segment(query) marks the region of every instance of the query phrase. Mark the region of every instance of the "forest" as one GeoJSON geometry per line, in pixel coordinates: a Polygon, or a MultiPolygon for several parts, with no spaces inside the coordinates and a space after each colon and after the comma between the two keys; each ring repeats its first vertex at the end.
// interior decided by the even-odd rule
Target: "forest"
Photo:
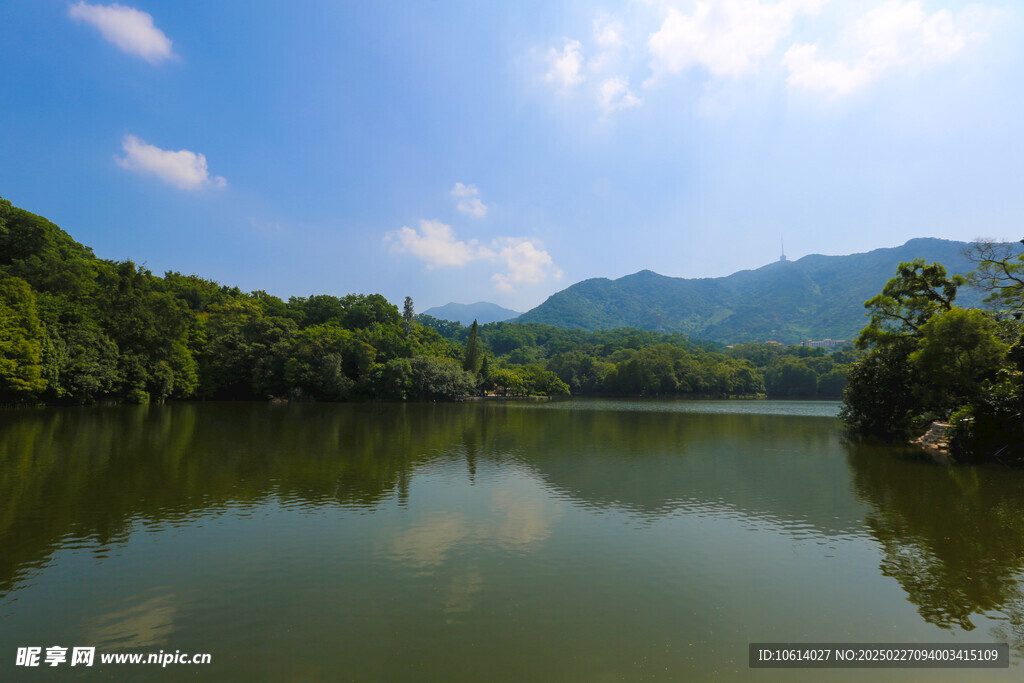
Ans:
{"type": "Polygon", "coordinates": [[[844,385],[844,368],[857,357],[851,349],[829,354],[820,349],[744,343],[730,348],[671,334],[627,328],[601,331],[568,330],[537,323],[497,323],[467,326],[415,314],[413,299],[407,297],[402,311],[379,294],[315,295],[284,300],[263,291],[247,292],[194,275],[168,271],[161,277],[132,262],[101,259],[52,222],[0,199],[0,404],[85,404],[101,402],[143,403],[170,400],[449,400],[488,391],[506,395],[702,396],[839,397],[844,385]]]}
{"type": "Polygon", "coordinates": [[[1024,254],[1014,245],[979,240],[971,246],[968,255],[978,268],[967,276],[949,275],[941,263],[928,264],[922,259],[902,263],[882,292],[865,303],[871,319],[857,339],[857,346],[867,354],[850,366],[841,415],[852,433],[899,441],[922,433],[931,421],[947,422],[951,425],[950,448],[956,459],[1024,464],[1024,304],[1024,254]],[[991,311],[956,306],[958,291],[968,285],[986,292],[991,311]]]}

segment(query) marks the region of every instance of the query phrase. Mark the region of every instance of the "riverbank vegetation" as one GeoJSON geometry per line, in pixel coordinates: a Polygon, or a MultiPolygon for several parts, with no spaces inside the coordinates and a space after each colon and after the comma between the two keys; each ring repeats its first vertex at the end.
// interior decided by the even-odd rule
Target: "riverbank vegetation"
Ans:
{"type": "Polygon", "coordinates": [[[507,395],[721,396],[817,397],[838,398],[843,384],[843,368],[855,357],[848,351],[832,354],[819,350],[747,343],[728,349],[681,335],[629,329],[598,331],[567,330],[543,324],[499,323],[467,326],[415,315],[412,298],[407,298],[401,311],[379,294],[315,295],[284,300],[261,291],[247,292],[197,276],[170,272],[161,277],[132,262],[100,259],[50,221],[0,200],[0,403],[80,404],[102,402],[142,403],[172,399],[263,400],[274,398],[325,400],[444,400],[486,391],[507,395]]]}
{"type": "Polygon", "coordinates": [[[1024,254],[1008,245],[981,241],[972,246],[971,256],[979,268],[968,277],[948,276],[941,263],[926,264],[922,259],[903,263],[881,293],[865,303],[871,319],[858,338],[857,345],[868,353],[850,368],[842,415],[852,432],[895,440],[922,432],[932,420],[949,421],[952,427],[951,450],[960,459],[1024,463],[1024,324],[1020,321],[1024,302],[1024,254]],[[970,284],[986,289],[995,312],[961,308],[954,305],[960,287],[970,284]]]}
{"type": "MultiPolygon", "coordinates": [[[[553,372],[573,395],[646,396],[700,395],[705,396],[767,396],[771,398],[839,399],[845,384],[845,369],[858,355],[851,347],[832,352],[817,348],[747,343],[724,348],[717,344],[693,339],[679,333],[664,333],[627,328],[594,331],[567,329],[539,323],[498,322],[479,326],[477,335],[500,368],[542,367],[553,372]]],[[[472,327],[419,315],[420,322],[437,330],[443,336],[456,344],[469,344],[473,336],[472,327]]]]}

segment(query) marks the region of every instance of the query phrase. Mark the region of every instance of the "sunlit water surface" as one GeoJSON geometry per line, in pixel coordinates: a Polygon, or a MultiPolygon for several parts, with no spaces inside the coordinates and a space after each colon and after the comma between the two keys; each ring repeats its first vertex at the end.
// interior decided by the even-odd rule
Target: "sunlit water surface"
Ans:
{"type": "Polygon", "coordinates": [[[953,468],[932,464],[913,450],[849,443],[843,437],[835,403],[748,401],[570,401],[541,404],[356,405],[180,404],[166,406],[24,410],[0,412],[0,679],[23,680],[29,672],[14,665],[18,646],[95,646],[98,652],[210,652],[210,666],[45,667],[64,678],[101,673],[124,679],[337,680],[685,680],[754,678],[760,680],[1019,680],[1024,643],[1024,473],[993,468],[953,468]],[[1010,670],[750,670],[747,644],[762,642],[1009,642],[1013,660],[1010,670]]]}

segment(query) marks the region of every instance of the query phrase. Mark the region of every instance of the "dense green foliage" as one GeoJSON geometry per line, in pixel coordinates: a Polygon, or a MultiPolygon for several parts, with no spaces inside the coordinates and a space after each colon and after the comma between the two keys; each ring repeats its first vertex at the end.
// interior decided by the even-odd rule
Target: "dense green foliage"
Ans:
{"type": "Polygon", "coordinates": [[[261,291],[249,293],[196,276],[170,272],[160,277],[133,263],[99,259],[51,222],[0,200],[0,401],[66,403],[163,401],[168,399],[259,400],[278,398],[335,401],[358,400],[443,400],[486,391],[502,395],[757,396],[803,397],[836,395],[846,359],[819,351],[747,345],[729,350],[679,334],[625,329],[589,332],[545,325],[501,322],[468,327],[415,313],[412,298],[407,298],[401,311],[379,294],[315,295],[284,300],[261,291]]]}
{"type": "Polygon", "coordinates": [[[262,292],[247,293],[200,278],[172,272],[161,278],[132,263],[100,260],[52,223],[0,200],[0,401],[85,403],[99,401],[145,402],[170,398],[255,399],[282,397],[340,400],[385,397],[455,398],[473,390],[474,377],[448,371],[462,351],[431,328],[413,323],[411,308],[406,319],[380,294],[296,297],[285,301],[262,292]]]}
{"type": "Polygon", "coordinates": [[[839,399],[846,384],[846,374],[849,366],[858,355],[849,346],[830,353],[824,349],[800,346],[786,347],[776,344],[758,344],[748,343],[731,346],[727,352],[730,356],[749,360],[764,375],[765,389],[769,398],[804,398],[839,399]]]}
{"type": "MultiPolygon", "coordinates": [[[[845,368],[856,356],[850,349],[829,354],[825,349],[749,343],[723,349],[712,343],[695,341],[686,336],[628,328],[592,331],[561,328],[543,324],[513,322],[478,326],[477,337],[486,350],[481,373],[488,381],[485,388],[504,387],[508,393],[571,393],[575,395],[637,396],[753,396],[766,394],[771,398],[839,398],[845,385],[845,368]],[[543,368],[561,382],[546,388],[537,371],[543,368]],[[518,381],[512,382],[507,372],[518,373],[518,381]]],[[[422,315],[417,319],[454,342],[470,344],[474,334],[472,328],[422,315]]]]}
{"type": "Polygon", "coordinates": [[[902,264],[880,294],[865,302],[872,320],[859,336],[858,345],[870,352],[850,370],[842,415],[852,431],[896,440],[921,431],[932,420],[952,420],[953,428],[952,449],[961,457],[1024,463],[1024,325],[1020,322],[1024,283],[1016,278],[1024,259],[1004,251],[1005,262],[997,263],[988,249],[986,262],[979,260],[979,270],[970,276],[970,281],[995,283],[993,272],[1007,276],[992,287],[989,300],[1009,307],[996,313],[956,307],[954,303],[964,278],[948,275],[941,264],[926,265],[922,259],[902,264]]]}
{"type": "Polygon", "coordinates": [[[31,396],[45,388],[45,381],[42,377],[42,349],[44,338],[44,331],[37,314],[35,297],[26,281],[16,277],[0,278],[0,400],[15,400],[24,396],[31,396]]]}
{"type": "Polygon", "coordinates": [[[480,371],[483,359],[478,334],[479,325],[475,319],[470,329],[470,332],[466,342],[463,365],[462,369],[475,375],[480,371]]]}
{"type": "MultiPolygon", "coordinates": [[[[576,329],[594,330],[627,327],[678,332],[727,344],[773,340],[789,345],[810,339],[852,339],[865,323],[861,303],[879,291],[900,262],[920,258],[943,262],[955,273],[968,273],[974,266],[961,252],[966,243],[935,239],[913,239],[902,246],[846,256],[808,256],[793,262],[775,262],[755,270],[743,271],[721,278],[689,279],[667,277],[646,270],[616,280],[594,279],[583,281],[549,297],[546,302],[522,315],[516,322],[536,322],[576,329]]],[[[967,304],[974,304],[981,298],[976,292],[967,292],[967,304]]]]}

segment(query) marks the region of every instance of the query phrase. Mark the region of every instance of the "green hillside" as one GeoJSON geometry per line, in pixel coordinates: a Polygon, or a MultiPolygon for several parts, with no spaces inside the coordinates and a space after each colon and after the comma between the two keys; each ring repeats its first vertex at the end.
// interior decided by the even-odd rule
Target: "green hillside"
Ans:
{"type": "MultiPolygon", "coordinates": [[[[516,322],[538,322],[574,329],[590,330],[626,327],[677,332],[728,344],[772,340],[789,344],[808,339],[852,339],[867,323],[863,302],[876,294],[894,274],[899,263],[917,258],[943,263],[951,274],[970,272],[974,267],[961,253],[968,243],[920,237],[898,247],[845,256],[810,255],[795,261],[775,262],[758,269],[738,272],[723,278],[686,279],[663,276],[646,270],[615,280],[600,278],[585,280],[551,296],[546,302],[519,317],[516,322]]],[[[981,299],[977,293],[964,288],[959,304],[976,305],[981,299]]]]}

